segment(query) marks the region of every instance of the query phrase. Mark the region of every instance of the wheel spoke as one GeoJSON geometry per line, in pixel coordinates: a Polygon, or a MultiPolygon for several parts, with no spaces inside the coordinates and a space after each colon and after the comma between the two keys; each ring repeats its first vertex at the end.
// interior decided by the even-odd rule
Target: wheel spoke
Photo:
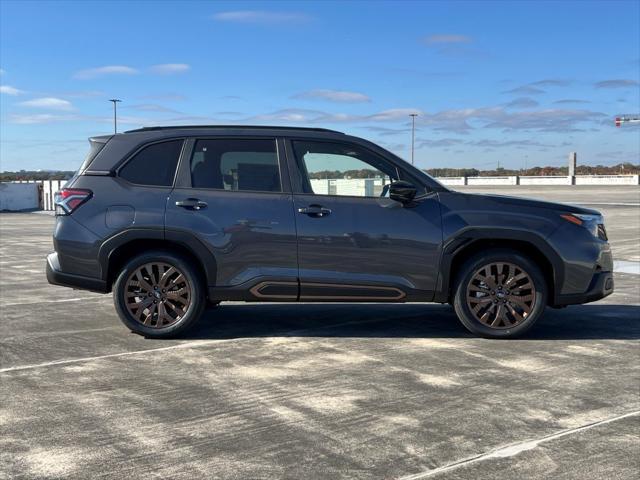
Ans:
{"type": "Polygon", "coordinates": [[[174,267],[170,267],[163,273],[160,279],[160,285],[165,286],[166,286],[166,283],[171,276],[177,271],[174,267]]]}
{"type": "Polygon", "coordinates": [[[156,312],[157,306],[156,304],[152,304],[148,309],[148,313],[146,317],[143,322],[143,324],[148,326],[151,325],[151,322],[153,318],[154,313],[156,312]]]}
{"type": "Polygon", "coordinates": [[[142,268],[136,272],[136,278],[143,290],[150,292],[154,289],[153,288],[144,278],[142,272],[142,268]]]}
{"type": "Polygon", "coordinates": [[[525,319],[524,318],[524,317],[514,309],[512,305],[507,305],[507,307],[509,310],[509,311],[514,318],[514,323],[518,323],[525,319]]]}
{"type": "Polygon", "coordinates": [[[522,273],[508,279],[506,283],[504,284],[506,288],[507,287],[511,286],[512,284],[516,284],[518,281],[528,277],[527,273],[522,272],[522,273]]]}
{"type": "Polygon", "coordinates": [[[169,289],[181,283],[185,282],[185,280],[182,274],[180,274],[167,285],[166,288],[169,289]]]}
{"type": "Polygon", "coordinates": [[[181,317],[185,314],[184,310],[168,300],[164,303],[166,308],[167,306],[172,310],[180,317],[181,317]]]}
{"type": "Polygon", "coordinates": [[[181,288],[177,290],[167,291],[165,295],[166,298],[174,300],[184,300],[184,299],[183,295],[189,291],[185,288],[181,288]]]}

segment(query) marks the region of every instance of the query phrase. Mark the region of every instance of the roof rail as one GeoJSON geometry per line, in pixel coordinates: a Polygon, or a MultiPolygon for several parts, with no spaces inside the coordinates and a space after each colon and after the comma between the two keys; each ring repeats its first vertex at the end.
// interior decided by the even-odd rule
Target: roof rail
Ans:
{"type": "Polygon", "coordinates": [[[153,131],[179,129],[237,129],[270,130],[293,130],[306,131],[329,132],[333,133],[344,134],[343,132],[324,128],[304,127],[278,126],[254,125],[177,125],[173,126],[159,126],[145,127],[126,131],[123,133],[129,133],[153,131]]]}

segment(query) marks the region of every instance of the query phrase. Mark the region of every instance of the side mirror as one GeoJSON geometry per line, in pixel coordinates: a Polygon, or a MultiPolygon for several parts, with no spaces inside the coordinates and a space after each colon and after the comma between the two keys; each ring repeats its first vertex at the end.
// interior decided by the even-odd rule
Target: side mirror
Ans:
{"type": "Polygon", "coordinates": [[[393,200],[397,201],[403,204],[407,204],[413,201],[413,200],[416,195],[417,191],[416,187],[412,184],[408,182],[404,181],[396,181],[391,183],[389,187],[389,198],[393,200]]]}

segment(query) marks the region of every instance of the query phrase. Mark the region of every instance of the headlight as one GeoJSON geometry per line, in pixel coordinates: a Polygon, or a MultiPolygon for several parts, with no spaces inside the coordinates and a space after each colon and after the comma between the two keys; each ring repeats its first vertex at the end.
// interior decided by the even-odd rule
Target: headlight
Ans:
{"type": "Polygon", "coordinates": [[[564,219],[570,222],[583,227],[590,231],[595,236],[605,241],[608,239],[604,225],[604,220],[602,215],[584,214],[570,213],[572,214],[565,214],[559,215],[564,219]]]}

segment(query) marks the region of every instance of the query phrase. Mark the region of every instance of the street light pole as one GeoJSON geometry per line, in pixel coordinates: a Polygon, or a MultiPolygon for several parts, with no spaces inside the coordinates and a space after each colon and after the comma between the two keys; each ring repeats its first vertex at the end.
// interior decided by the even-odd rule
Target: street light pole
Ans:
{"type": "Polygon", "coordinates": [[[409,115],[412,119],[412,134],[411,155],[411,163],[413,166],[414,162],[414,156],[415,136],[415,117],[418,115],[415,113],[413,113],[409,115]]]}
{"type": "Polygon", "coordinates": [[[121,100],[119,99],[110,99],[109,101],[113,103],[114,123],[114,134],[117,133],[117,103],[121,102],[121,100]]]}

